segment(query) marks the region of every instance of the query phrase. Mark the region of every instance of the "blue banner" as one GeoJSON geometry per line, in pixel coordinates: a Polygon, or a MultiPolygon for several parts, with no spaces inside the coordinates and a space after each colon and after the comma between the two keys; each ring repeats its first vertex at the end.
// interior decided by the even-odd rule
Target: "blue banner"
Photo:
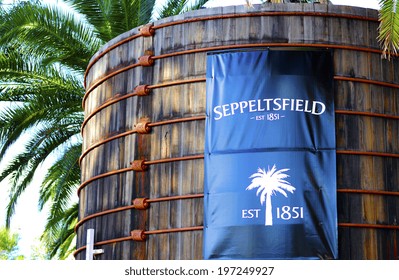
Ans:
{"type": "Polygon", "coordinates": [[[206,116],[204,210],[204,235],[203,254],[205,259],[336,259],[337,254],[336,166],[334,101],[333,94],[333,67],[332,52],[327,50],[266,50],[238,51],[210,53],[207,58],[207,103],[206,116]]]}

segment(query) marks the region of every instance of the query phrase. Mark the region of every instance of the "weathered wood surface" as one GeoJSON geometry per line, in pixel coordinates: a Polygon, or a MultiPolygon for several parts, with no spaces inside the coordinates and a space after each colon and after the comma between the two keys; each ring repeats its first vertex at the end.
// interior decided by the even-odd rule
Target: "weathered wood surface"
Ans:
{"type": "MultiPolygon", "coordinates": [[[[95,242],[106,243],[95,247],[104,249],[104,254],[97,256],[98,259],[202,259],[202,230],[153,234],[156,230],[188,228],[202,225],[203,203],[201,198],[184,199],[151,203],[148,210],[131,209],[87,219],[90,215],[128,205],[137,197],[160,198],[203,193],[203,160],[199,159],[150,164],[147,171],[141,172],[129,170],[132,161],[140,159],[147,161],[176,158],[202,154],[204,145],[204,119],[152,126],[149,134],[132,133],[107,142],[109,138],[134,129],[136,124],[144,118],[151,123],[205,115],[205,84],[206,52],[216,47],[229,48],[249,46],[262,47],[278,43],[283,47],[300,46],[306,47],[331,45],[334,50],[335,84],[335,108],[339,111],[351,111],[399,116],[399,82],[397,78],[399,63],[397,58],[390,62],[381,59],[377,40],[377,11],[351,7],[314,4],[268,4],[249,8],[243,6],[205,9],[154,22],[155,35],[151,37],[138,36],[114,48],[115,44],[140,32],[138,28],[115,38],[93,57],[93,63],[87,72],[86,83],[87,95],[84,106],[87,121],[83,128],[83,152],[90,149],[81,160],[82,174],[82,185],[79,192],[79,219],[84,221],[77,228],[78,237],[76,259],[84,259],[87,228],[95,228],[95,242]],[[133,96],[119,101],[97,112],[95,110],[111,99],[130,94],[136,86],[145,84],[153,87],[148,96],[133,96]],[[117,71],[135,63],[148,51],[154,55],[154,65],[149,67],[137,66],[113,76],[117,71]],[[145,242],[129,240],[130,233],[135,228],[150,232],[145,242]],[[202,81],[175,85],[167,83],[202,78],[202,81]],[[391,86],[374,84],[366,81],[377,81],[395,84],[391,86]],[[268,12],[295,12],[289,15],[273,15],[268,12]],[[344,80],[339,77],[359,78],[365,80],[344,80]],[[349,47],[371,49],[367,51],[346,48],[349,47]],[[95,148],[89,148],[101,141],[105,142],[95,148]],[[110,174],[93,181],[92,177],[110,174]],[[343,18],[336,14],[357,16],[343,18]]],[[[399,192],[398,158],[399,150],[399,119],[376,116],[354,115],[342,113],[336,113],[337,169],[337,188],[399,192]],[[371,152],[384,153],[380,155],[345,154],[339,151],[371,152]]],[[[399,196],[338,192],[338,222],[346,226],[339,226],[339,258],[344,259],[398,259],[396,229],[387,229],[349,226],[354,225],[397,225],[399,196]]]]}

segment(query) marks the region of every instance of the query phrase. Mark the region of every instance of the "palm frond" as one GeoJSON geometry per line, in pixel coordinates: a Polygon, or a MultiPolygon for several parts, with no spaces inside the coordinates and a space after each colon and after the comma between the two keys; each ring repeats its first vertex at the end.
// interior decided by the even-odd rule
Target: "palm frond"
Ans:
{"type": "Polygon", "coordinates": [[[202,8],[209,0],[198,0],[192,4],[188,7],[186,11],[197,10],[202,8]]]}
{"type": "Polygon", "coordinates": [[[189,11],[194,10],[200,9],[203,5],[207,3],[209,0],[198,0],[191,4],[190,5],[190,1],[186,0],[168,0],[158,11],[158,15],[155,19],[160,19],[165,18],[171,16],[178,15],[189,11]]]}
{"type": "Polygon", "coordinates": [[[266,175],[271,177],[272,175],[277,169],[276,165],[273,165],[272,169],[271,170],[268,166],[268,170],[266,175]]]}
{"type": "Polygon", "coordinates": [[[78,12],[80,13],[89,24],[95,27],[94,31],[103,42],[107,42],[120,34],[150,21],[155,3],[155,0],[74,0],[65,0],[69,4],[78,12]]]}
{"type": "Polygon", "coordinates": [[[0,25],[0,44],[11,46],[19,50],[23,50],[28,53],[43,57],[47,63],[59,62],[72,68],[78,70],[85,69],[89,59],[101,45],[103,42],[91,36],[93,31],[88,24],[83,24],[75,19],[74,15],[66,12],[56,6],[47,7],[41,5],[28,4],[24,5],[18,5],[10,11],[4,17],[3,24],[0,25]]]}
{"type": "Polygon", "coordinates": [[[64,154],[50,167],[44,179],[40,193],[39,204],[40,210],[48,201],[53,201],[50,210],[50,215],[54,217],[61,214],[66,209],[70,202],[71,198],[80,182],[80,170],[77,158],[78,159],[81,153],[81,142],[73,144],[65,150],[64,154]]]}
{"type": "Polygon", "coordinates": [[[61,65],[48,65],[44,64],[40,56],[35,55],[11,48],[0,48],[0,101],[29,101],[32,95],[44,95],[53,96],[54,99],[59,98],[59,94],[67,95],[74,100],[81,99],[84,93],[83,84],[83,70],[79,73],[61,65]]]}
{"type": "Polygon", "coordinates": [[[42,140],[46,136],[46,141],[53,140],[53,136],[61,136],[56,133],[68,134],[59,139],[61,140],[68,139],[80,132],[80,127],[79,123],[83,118],[82,114],[76,114],[73,110],[69,111],[70,108],[64,106],[69,104],[65,102],[48,107],[40,103],[40,99],[36,101],[38,102],[25,104],[11,108],[8,108],[4,113],[0,114],[0,120],[5,124],[0,129],[0,139],[1,143],[0,156],[2,157],[9,148],[18,140],[20,135],[27,131],[38,131],[37,127],[39,127],[40,134],[36,133],[35,137],[42,140]],[[49,109],[54,110],[54,115],[48,115],[49,109]],[[44,131],[41,131],[40,126],[41,124],[45,127],[44,131]],[[59,131],[61,127],[65,130],[63,132],[59,131]]]}
{"type": "Polygon", "coordinates": [[[126,0],[122,0],[124,9],[123,10],[125,17],[126,27],[125,31],[141,25],[149,23],[151,20],[156,2],[155,0],[142,1],[138,0],[134,1],[126,0]],[[137,17],[133,16],[137,14],[137,17]]]}
{"type": "Polygon", "coordinates": [[[246,189],[246,190],[250,190],[254,188],[256,188],[262,185],[263,180],[262,177],[259,176],[259,177],[254,178],[251,182],[251,183],[246,189]]]}
{"type": "Polygon", "coordinates": [[[0,101],[6,101],[9,106],[5,106],[0,112],[0,120],[2,124],[0,128],[0,158],[6,152],[19,137],[22,134],[32,128],[36,128],[41,123],[55,122],[57,123],[68,122],[70,126],[74,126],[77,134],[79,129],[80,124],[83,120],[83,113],[80,104],[83,93],[81,85],[81,80],[76,78],[72,73],[63,71],[59,68],[54,66],[44,67],[37,61],[33,59],[30,61],[24,60],[24,55],[13,52],[7,52],[0,55],[0,77],[2,78],[0,82],[0,101]]]}
{"type": "Polygon", "coordinates": [[[187,4],[188,0],[168,0],[162,7],[158,13],[159,14],[159,18],[165,18],[170,16],[177,15],[182,11],[187,4]]]}
{"type": "Polygon", "coordinates": [[[289,177],[289,175],[282,173],[285,172],[289,171],[289,169],[281,169],[279,170],[274,172],[273,176],[277,178],[285,178],[289,177]]]}
{"type": "Polygon", "coordinates": [[[267,193],[274,194],[275,190],[287,197],[287,193],[284,190],[288,191],[292,193],[296,189],[289,182],[283,179],[290,177],[288,176],[290,175],[283,173],[289,171],[289,169],[283,169],[277,170],[276,165],[273,165],[271,169],[269,167],[267,173],[265,169],[258,168],[257,173],[252,174],[249,178],[252,178],[251,184],[245,190],[250,190],[256,188],[258,188],[256,195],[261,197],[261,203],[265,202],[265,197],[267,193]]]}
{"type": "Polygon", "coordinates": [[[257,173],[252,174],[249,178],[261,177],[266,176],[267,172],[266,173],[265,169],[258,168],[257,173]]]}
{"type": "Polygon", "coordinates": [[[58,124],[39,129],[33,133],[31,138],[26,144],[25,151],[21,152],[15,156],[13,160],[4,168],[0,174],[0,181],[10,177],[12,185],[10,193],[10,199],[7,206],[6,221],[8,227],[19,197],[31,182],[39,165],[51,156],[59,148],[66,144],[71,138],[71,136],[76,134],[76,129],[63,126],[58,124]]]}
{"type": "Polygon", "coordinates": [[[279,189],[283,189],[290,192],[291,193],[292,193],[297,189],[289,183],[288,182],[284,183],[280,182],[278,190],[279,189]]]}
{"type": "Polygon", "coordinates": [[[267,192],[266,184],[268,183],[263,179],[262,178],[262,182],[259,182],[258,187],[258,189],[256,193],[257,196],[262,192],[266,190],[267,192]]]}
{"type": "Polygon", "coordinates": [[[275,192],[276,192],[276,191],[280,193],[285,197],[287,197],[287,193],[282,189],[280,188],[276,188],[272,190],[275,192]]]}
{"type": "Polygon", "coordinates": [[[377,38],[382,48],[383,53],[383,57],[390,59],[392,53],[396,55],[399,49],[399,1],[395,0],[380,0],[379,5],[380,3],[379,20],[380,22],[378,30],[379,30],[378,38],[377,38]]]}
{"type": "Polygon", "coordinates": [[[60,259],[64,259],[70,255],[74,249],[72,243],[76,235],[74,231],[74,228],[77,222],[78,212],[78,204],[74,203],[67,209],[64,212],[61,216],[55,217],[48,221],[46,228],[41,238],[41,239],[45,244],[50,258],[58,257],[56,258],[60,259]]]}

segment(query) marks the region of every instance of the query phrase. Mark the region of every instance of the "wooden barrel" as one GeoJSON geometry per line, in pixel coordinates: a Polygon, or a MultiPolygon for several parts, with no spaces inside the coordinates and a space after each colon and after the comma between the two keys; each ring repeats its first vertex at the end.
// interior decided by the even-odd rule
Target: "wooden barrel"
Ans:
{"type": "Polygon", "coordinates": [[[76,259],[85,259],[87,229],[95,229],[94,248],[105,250],[95,259],[202,259],[203,193],[203,164],[205,113],[205,84],[206,56],[208,51],[244,48],[328,48],[334,50],[338,209],[338,239],[340,259],[397,259],[399,199],[399,83],[396,75],[399,71],[398,57],[394,57],[391,61],[381,59],[381,52],[377,41],[378,11],[352,7],[316,4],[264,4],[251,7],[242,6],[204,9],[165,19],[132,30],[116,38],[103,47],[92,59],[87,69],[85,80],[86,92],[83,102],[85,120],[82,126],[83,148],[81,159],[82,182],[78,189],[79,203],[79,221],[75,229],[77,233],[77,247],[74,255],[76,259]]]}

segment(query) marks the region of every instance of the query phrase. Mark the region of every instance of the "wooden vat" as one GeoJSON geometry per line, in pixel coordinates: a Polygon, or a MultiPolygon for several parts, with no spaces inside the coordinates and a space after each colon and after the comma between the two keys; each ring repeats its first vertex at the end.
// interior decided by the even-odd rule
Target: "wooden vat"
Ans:
{"type": "Polygon", "coordinates": [[[202,259],[203,181],[203,164],[205,113],[205,83],[206,55],[208,51],[242,48],[330,48],[334,50],[337,165],[339,259],[397,259],[399,199],[399,83],[397,77],[399,63],[396,57],[391,61],[382,60],[377,40],[377,11],[352,7],[316,4],[264,4],[250,8],[242,6],[204,9],[165,19],[130,31],[117,37],[102,48],[92,59],[86,73],[86,92],[83,102],[85,120],[82,126],[83,148],[81,159],[82,182],[78,190],[79,202],[79,222],[75,229],[77,233],[77,248],[74,254],[76,259],[85,259],[86,231],[90,228],[95,228],[95,248],[105,250],[96,259],[202,259]]]}

